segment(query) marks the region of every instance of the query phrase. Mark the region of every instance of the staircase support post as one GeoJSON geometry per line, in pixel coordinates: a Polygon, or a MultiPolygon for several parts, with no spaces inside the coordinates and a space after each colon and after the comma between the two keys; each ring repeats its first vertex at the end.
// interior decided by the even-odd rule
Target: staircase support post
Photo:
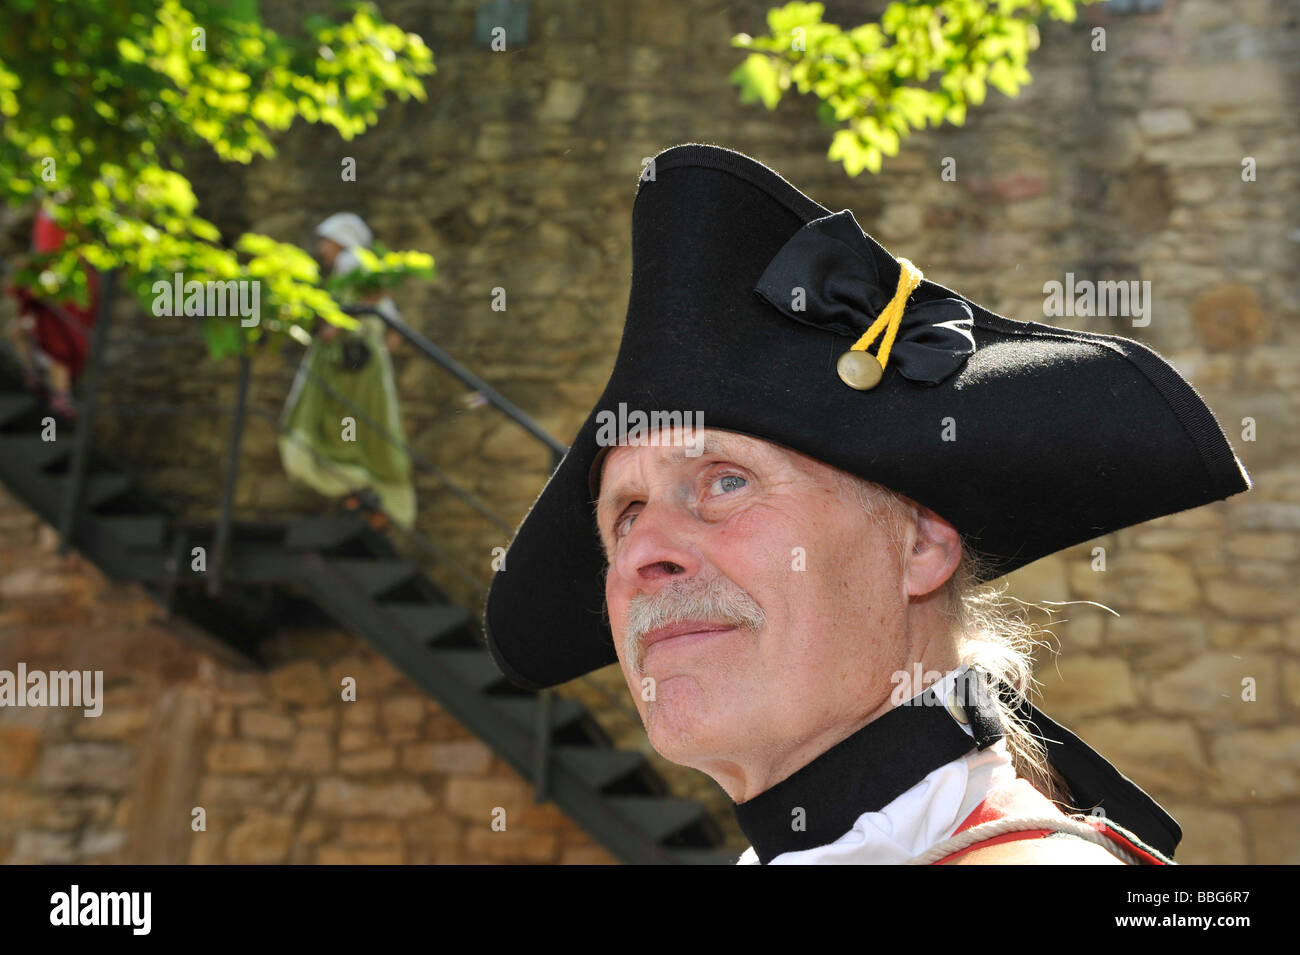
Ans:
{"type": "Polygon", "coordinates": [[[545,688],[537,693],[537,713],[533,768],[534,802],[539,804],[548,800],[547,791],[551,736],[551,706],[553,691],[545,688]]]}
{"type": "Polygon", "coordinates": [[[99,383],[114,296],[117,273],[115,269],[107,269],[101,276],[101,296],[96,320],[91,332],[83,399],[78,409],[73,452],[60,522],[59,555],[66,555],[72,543],[77,515],[80,508],[94,419],[96,413],[99,383]]]}
{"type": "MultiPolygon", "coordinates": [[[[213,559],[208,581],[207,592],[210,597],[216,598],[221,592],[223,574],[228,555],[233,505],[238,476],[240,452],[245,421],[251,362],[247,352],[241,349],[236,400],[228,447],[227,464],[223,488],[219,521],[216,529],[213,559]]],[[[241,346],[244,341],[241,331],[241,346]]]]}

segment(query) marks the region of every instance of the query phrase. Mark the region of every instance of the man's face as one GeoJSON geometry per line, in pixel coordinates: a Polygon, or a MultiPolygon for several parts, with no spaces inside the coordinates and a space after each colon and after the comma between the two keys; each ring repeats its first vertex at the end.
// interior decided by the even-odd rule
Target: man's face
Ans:
{"type": "MultiPolygon", "coordinates": [[[[896,551],[830,466],[765,441],[729,432],[706,431],[704,453],[693,457],[661,435],[661,447],[615,447],[604,460],[596,518],[608,561],[606,600],[618,658],[653,746],[668,759],[720,776],[730,763],[752,767],[758,753],[773,763],[824,736],[835,742],[889,701],[892,673],[910,667],[905,640],[907,598],[896,551]]],[[[748,770],[746,789],[758,792],[748,770]]]]}

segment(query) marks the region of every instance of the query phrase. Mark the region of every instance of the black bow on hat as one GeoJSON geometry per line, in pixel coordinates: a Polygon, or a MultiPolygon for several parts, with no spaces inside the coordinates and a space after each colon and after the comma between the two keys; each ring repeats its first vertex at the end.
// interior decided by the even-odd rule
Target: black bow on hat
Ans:
{"type": "MultiPolygon", "coordinates": [[[[858,338],[869,329],[895,293],[882,288],[869,243],[849,209],[811,221],[796,232],[769,263],[754,290],[763,299],[789,318],[811,326],[858,338]]],[[[905,378],[926,385],[937,385],[956,371],[975,350],[972,310],[963,299],[948,297],[907,305],[888,359],[905,378]]]]}

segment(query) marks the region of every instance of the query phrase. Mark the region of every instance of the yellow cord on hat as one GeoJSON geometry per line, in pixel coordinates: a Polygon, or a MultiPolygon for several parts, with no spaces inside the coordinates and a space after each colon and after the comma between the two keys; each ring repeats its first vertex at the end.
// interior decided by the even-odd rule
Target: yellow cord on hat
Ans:
{"type": "Polygon", "coordinates": [[[876,357],[882,369],[886,366],[890,350],[897,334],[908,297],[923,279],[923,273],[907,258],[898,258],[900,273],[897,288],[893,297],[869,328],[850,349],[850,351],[866,351],[880,333],[881,329],[885,329],[885,335],[876,357]]]}

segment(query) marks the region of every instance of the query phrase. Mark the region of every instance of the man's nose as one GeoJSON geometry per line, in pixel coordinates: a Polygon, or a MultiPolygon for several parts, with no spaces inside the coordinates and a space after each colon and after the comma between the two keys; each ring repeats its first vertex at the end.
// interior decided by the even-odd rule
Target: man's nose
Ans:
{"type": "Polygon", "coordinates": [[[699,572],[701,562],[694,549],[693,517],[684,507],[665,501],[645,503],[629,527],[612,564],[614,572],[632,587],[643,587],[648,583],[661,582],[673,577],[694,575],[699,572]]]}

